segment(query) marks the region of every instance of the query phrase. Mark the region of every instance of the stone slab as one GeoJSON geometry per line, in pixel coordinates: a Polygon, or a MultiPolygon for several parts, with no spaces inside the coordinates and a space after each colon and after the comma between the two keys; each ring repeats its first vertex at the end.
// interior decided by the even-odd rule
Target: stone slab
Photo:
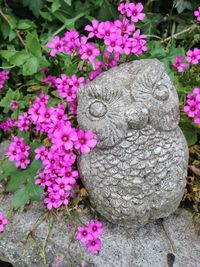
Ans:
{"type": "MultiPolygon", "coordinates": [[[[75,267],[81,266],[81,263],[86,262],[86,266],[99,267],[182,267],[195,267],[200,266],[200,237],[196,234],[194,226],[192,222],[192,214],[188,211],[184,209],[179,209],[174,214],[167,218],[148,224],[138,230],[128,229],[103,221],[105,230],[105,234],[102,238],[102,250],[99,255],[91,255],[81,247],[77,241],[71,241],[71,237],[74,229],[68,226],[69,222],[67,215],[60,213],[57,218],[54,218],[54,223],[48,238],[46,248],[46,258],[48,267],[75,267]]],[[[9,224],[5,233],[0,236],[0,260],[6,261],[12,263],[14,267],[45,267],[42,255],[41,248],[48,231],[48,224],[45,220],[39,225],[37,229],[33,230],[35,224],[38,219],[45,211],[44,207],[38,203],[30,204],[23,212],[18,211],[13,213],[9,224]],[[32,235],[26,236],[30,231],[32,231],[32,235]]],[[[10,196],[6,195],[0,203],[0,210],[7,214],[10,204],[10,196]]],[[[93,217],[87,212],[85,213],[80,213],[82,220],[86,223],[93,217]]]]}

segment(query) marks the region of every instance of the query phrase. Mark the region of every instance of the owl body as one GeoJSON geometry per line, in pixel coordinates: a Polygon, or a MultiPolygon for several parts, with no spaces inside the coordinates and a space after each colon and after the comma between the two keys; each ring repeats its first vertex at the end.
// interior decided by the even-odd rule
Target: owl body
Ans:
{"type": "Polygon", "coordinates": [[[78,165],[81,178],[89,194],[92,206],[102,215],[110,221],[117,224],[129,227],[137,228],[152,220],[167,216],[176,210],[182,198],[186,182],[188,154],[186,141],[178,125],[178,103],[177,96],[160,62],[156,60],[141,60],[145,71],[141,71],[140,63],[125,64],[115,68],[112,75],[107,74],[94,80],[93,86],[83,89],[79,95],[78,112],[79,125],[86,130],[92,129],[98,138],[98,145],[89,154],[80,156],[78,165]],[[154,95],[155,84],[160,82],[163,72],[165,76],[164,82],[170,89],[168,98],[158,90],[156,99],[154,95]],[[151,70],[158,67],[162,70],[158,80],[151,81],[151,70]],[[128,81],[123,77],[123,83],[116,81],[124,73],[128,75],[128,81]]]}

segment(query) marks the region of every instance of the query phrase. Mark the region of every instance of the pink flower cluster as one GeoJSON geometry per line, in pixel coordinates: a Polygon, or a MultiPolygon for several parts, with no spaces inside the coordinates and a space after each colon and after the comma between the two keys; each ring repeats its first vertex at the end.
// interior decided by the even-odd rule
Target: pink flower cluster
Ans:
{"type": "Polygon", "coordinates": [[[178,70],[179,73],[184,72],[184,68],[186,68],[190,65],[187,63],[183,63],[183,61],[184,57],[182,56],[177,56],[174,63],[171,65],[178,70]]]}
{"type": "Polygon", "coordinates": [[[100,235],[104,234],[104,231],[102,227],[102,223],[99,221],[97,221],[91,220],[87,226],[88,227],[78,226],[78,229],[75,235],[75,239],[78,240],[80,240],[81,244],[89,250],[91,254],[94,254],[96,251],[98,254],[101,249],[101,241],[99,238],[100,235]]]}
{"type": "Polygon", "coordinates": [[[194,50],[188,50],[186,54],[187,54],[187,59],[186,57],[187,62],[191,63],[195,65],[199,63],[200,59],[200,49],[196,48],[192,49],[194,50]]]}
{"type": "Polygon", "coordinates": [[[19,115],[18,119],[19,120],[15,122],[15,126],[16,126],[22,131],[28,131],[30,126],[30,122],[31,124],[29,117],[27,113],[26,112],[23,114],[19,115]]]}
{"type": "Polygon", "coordinates": [[[136,23],[140,20],[144,20],[145,16],[145,14],[140,12],[142,11],[144,7],[143,7],[142,3],[136,3],[138,4],[130,3],[121,3],[118,7],[118,9],[122,15],[127,15],[125,16],[130,17],[131,21],[134,21],[132,22],[136,23]]]}
{"type": "MultiPolygon", "coordinates": [[[[66,74],[61,74],[60,77],[55,80],[56,87],[59,95],[63,98],[67,100],[68,104],[69,102],[73,108],[74,107],[76,106],[76,93],[78,88],[82,88],[83,86],[84,78],[82,77],[77,78],[77,77],[75,74],[70,77],[67,77],[66,74]]],[[[74,113],[72,108],[71,112],[74,113]]]]}
{"type": "MultiPolygon", "coordinates": [[[[66,104],[59,104],[55,107],[49,107],[48,102],[49,96],[41,92],[39,97],[36,97],[35,101],[25,114],[20,115],[17,124],[20,129],[26,130],[25,127],[31,123],[35,126],[35,131],[47,135],[51,143],[51,147],[47,148],[43,146],[35,150],[35,160],[41,160],[44,166],[43,170],[39,174],[35,182],[45,189],[46,195],[44,202],[48,209],[57,208],[63,205],[69,205],[69,197],[75,197],[74,191],[78,186],[76,182],[79,176],[77,171],[73,165],[76,159],[76,151],[78,150],[82,153],[89,153],[91,148],[95,146],[97,142],[92,132],[91,131],[85,132],[80,129],[76,129],[69,120],[67,114],[65,114],[66,104]]],[[[20,163],[19,154],[21,146],[21,142],[19,148],[16,148],[16,141],[18,143],[21,139],[17,140],[15,136],[14,143],[10,144],[8,155],[10,160],[17,160],[16,166],[20,163]]],[[[76,82],[81,82],[73,77],[71,80],[76,84],[76,82]]],[[[25,147],[24,152],[27,152],[29,147],[25,147]]],[[[19,165],[21,166],[21,168],[26,166],[19,165]]]]}
{"type": "Polygon", "coordinates": [[[196,48],[192,49],[194,50],[189,50],[186,52],[187,58],[186,56],[186,61],[189,62],[187,63],[185,63],[183,62],[184,58],[184,56],[177,56],[175,59],[174,63],[171,65],[179,71],[177,72],[184,72],[184,68],[188,68],[189,67],[189,63],[193,64],[194,65],[198,64],[200,60],[200,49],[196,48]]]}
{"type": "Polygon", "coordinates": [[[9,224],[8,223],[8,221],[4,216],[2,212],[0,212],[0,233],[3,233],[5,230],[5,225],[9,224]]]}
{"type": "Polygon", "coordinates": [[[43,80],[43,83],[48,84],[49,84],[51,88],[56,88],[56,82],[55,84],[56,77],[51,75],[46,76],[43,80]]]}
{"type": "Polygon", "coordinates": [[[22,169],[26,169],[27,166],[30,162],[29,158],[28,160],[30,146],[26,145],[24,142],[24,141],[23,137],[12,136],[12,142],[10,143],[9,148],[6,154],[7,154],[9,162],[10,161],[15,161],[15,166],[20,168],[22,169]]]}
{"type": "Polygon", "coordinates": [[[197,18],[196,17],[197,21],[200,21],[200,7],[198,7],[198,8],[195,12],[194,10],[194,14],[197,18]]]}
{"type": "Polygon", "coordinates": [[[192,92],[187,94],[187,98],[186,102],[187,104],[184,108],[184,112],[186,113],[188,117],[193,119],[194,121],[194,123],[199,124],[200,122],[200,88],[194,88],[192,92]]]}
{"type": "Polygon", "coordinates": [[[5,71],[0,71],[0,91],[3,89],[5,81],[9,79],[9,73],[11,72],[7,71],[3,70],[5,71]]]}
{"type": "MultiPolygon", "coordinates": [[[[137,55],[141,54],[147,50],[145,36],[141,34],[139,29],[136,29],[134,24],[132,22],[136,23],[140,20],[144,20],[145,14],[140,12],[144,9],[141,3],[136,4],[132,3],[126,3],[128,4],[121,3],[119,6],[119,10],[123,16],[113,22],[107,21],[100,23],[97,19],[92,20],[91,25],[85,26],[85,30],[88,32],[88,36],[79,36],[79,33],[73,29],[65,33],[64,37],[54,36],[52,42],[47,42],[47,47],[51,49],[50,54],[53,58],[58,53],[68,53],[66,54],[79,57],[83,62],[88,61],[93,69],[86,82],[88,82],[98,76],[102,71],[117,65],[117,63],[123,60],[122,55],[128,55],[133,54],[137,55]],[[97,44],[98,43],[90,40],[95,38],[100,40],[101,45],[97,44]]],[[[45,83],[50,83],[55,87],[55,81],[54,77],[49,76],[44,79],[45,83]]],[[[59,78],[62,80],[68,79],[66,77],[59,78]]],[[[66,86],[70,83],[66,82],[66,86]]],[[[63,81],[59,82],[63,84],[63,81]]]]}
{"type": "Polygon", "coordinates": [[[1,129],[5,132],[6,132],[10,131],[13,126],[15,126],[15,124],[14,120],[10,119],[12,118],[7,118],[7,120],[0,123],[0,129],[1,129]]]}

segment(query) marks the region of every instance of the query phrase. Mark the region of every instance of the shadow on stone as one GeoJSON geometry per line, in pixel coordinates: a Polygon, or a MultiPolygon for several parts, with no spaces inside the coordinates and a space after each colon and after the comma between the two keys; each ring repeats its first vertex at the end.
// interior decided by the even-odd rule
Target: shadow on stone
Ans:
{"type": "Polygon", "coordinates": [[[1,261],[0,259],[0,267],[13,267],[13,265],[7,262],[1,261]]]}

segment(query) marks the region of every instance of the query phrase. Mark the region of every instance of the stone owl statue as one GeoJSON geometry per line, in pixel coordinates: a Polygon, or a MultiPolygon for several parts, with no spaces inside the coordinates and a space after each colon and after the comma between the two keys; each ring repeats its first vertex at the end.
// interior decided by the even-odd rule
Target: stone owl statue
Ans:
{"type": "Polygon", "coordinates": [[[167,216],[176,210],[182,198],[186,183],[188,152],[186,141],[179,127],[179,104],[176,91],[162,63],[155,59],[145,59],[122,64],[103,73],[82,89],[78,90],[78,121],[81,128],[85,130],[93,130],[98,140],[98,144],[90,153],[79,157],[78,166],[83,183],[88,191],[92,206],[109,221],[124,226],[136,228],[144,225],[150,221],[167,216]]]}

